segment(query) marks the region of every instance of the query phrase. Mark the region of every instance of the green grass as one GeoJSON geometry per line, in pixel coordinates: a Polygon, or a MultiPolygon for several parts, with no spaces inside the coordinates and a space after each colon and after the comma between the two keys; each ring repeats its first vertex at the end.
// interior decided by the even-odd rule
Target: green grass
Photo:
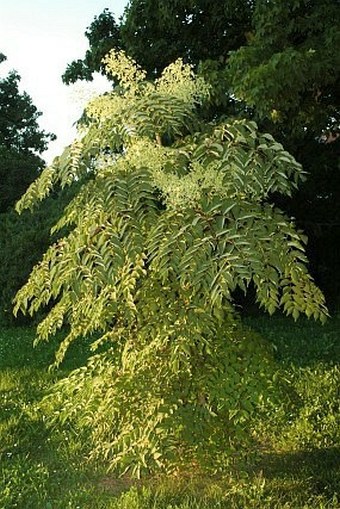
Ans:
{"type": "Polygon", "coordinates": [[[225,509],[249,508],[260,509],[337,509],[340,505],[338,490],[340,484],[339,403],[340,317],[332,319],[323,327],[307,320],[293,321],[280,316],[257,316],[246,318],[247,324],[258,331],[272,343],[278,363],[278,378],[286,397],[269,411],[266,420],[258,423],[259,444],[256,458],[245,467],[210,477],[197,472],[180,472],[177,476],[152,478],[139,481],[107,475],[101,465],[93,466],[86,461],[86,444],[80,444],[73,429],[47,429],[45,416],[34,405],[46,392],[56,379],[84,363],[89,352],[88,343],[72,346],[60,371],[48,372],[46,368],[53,361],[57,340],[33,349],[34,330],[27,328],[0,329],[0,509],[100,509],[225,509]]]}
{"type": "Polygon", "coordinates": [[[326,365],[339,364],[340,360],[340,315],[330,318],[324,326],[304,317],[299,318],[296,322],[290,318],[277,313],[271,317],[264,314],[244,317],[244,322],[252,328],[260,333],[273,344],[276,353],[276,357],[280,363],[287,365],[291,364],[298,367],[312,366],[321,364],[326,365]]]}

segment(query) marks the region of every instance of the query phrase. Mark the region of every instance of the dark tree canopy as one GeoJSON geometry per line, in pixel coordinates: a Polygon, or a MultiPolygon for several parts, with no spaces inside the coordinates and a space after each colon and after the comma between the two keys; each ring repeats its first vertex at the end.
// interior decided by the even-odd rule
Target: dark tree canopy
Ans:
{"type": "Polygon", "coordinates": [[[336,49],[340,44],[340,2],[332,0],[313,1],[309,0],[287,1],[257,0],[253,18],[253,33],[247,45],[237,50],[231,57],[228,63],[233,92],[255,110],[257,116],[262,119],[267,118],[276,124],[284,123],[287,137],[297,139],[313,136],[327,142],[331,141],[331,133],[339,131],[340,119],[340,54],[336,49]]]}
{"type": "Polygon", "coordinates": [[[250,29],[253,4],[252,0],[223,0],[215,3],[210,0],[170,0],[166,2],[159,0],[134,0],[129,3],[118,26],[113,15],[107,8],[95,19],[85,32],[90,47],[83,60],[75,61],[68,65],[63,77],[64,83],[71,83],[79,79],[91,80],[94,71],[104,70],[102,59],[111,48],[123,49],[140,63],[150,75],[158,74],[169,64],[180,57],[186,62],[196,64],[201,60],[216,59],[223,63],[229,51],[237,49],[246,42],[247,33],[250,29]]]}
{"type": "MultiPolygon", "coordinates": [[[[54,137],[41,130],[38,124],[38,119],[41,114],[34,105],[29,95],[25,92],[21,93],[19,89],[20,75],[15,71],[11,71],[6,77],[0,80],[0,212],[4,212],[15,203],[31,182],[36,178],[44,163],[40,155],[46,148],[48,141],[54,137]]],[[[0,53],[0,63],[7,58],[0,53]]]]}
{"type": "Polygon", "coordinates": [[[26,92],[20,93],[19,88],[20,77],[17,72],[11,71],[6,78],[0,81],[0,144],[8,148],[14,149],[21,152],[32,152],[33,150],[39,153],[46,149],[48,139],[43,131],[39,130],[38,119],[41,114],[33,104],[31,99],[26,92]]]}
{"type": "Polygon", "coordinates": [[[29,211],[20,216],[11,208],[6,212],[0,214],[0,257],[1,261],[0,268],[0,325],[22,325],[30,320],[21,316],[15,318],[13,314],[13,299],[17,291],[27,279],[34,265],[38,263],[51,241],[50,229],[59,218],[64,205],[68,202],[65,193],[56,193],[44,202],[34,214],[29,211]]]}
{"type": "MultiPolygon", "coordinates": [[[[46,149],[48,141],[54,137],[44,132],[38,125],[38,119],[41,114],[34,105],[29,95],[19,90],[20,75],[12,70],[5,78],[0,79],[0,260],[0,322],[7,323],[11,318],[12,300],[16,292],[26,279],[32,267],[40,258],[50,239],[49,232],[52,223],[56,217],[61,204],[54,204],[53,198],[42,207],[37,215],[33,217],[28,213],[20,218],[16,215],[13,209],[14,204],[42,170],[44,162],[40,154],[46,149]]],[[[0,63],[6,60],[6,56],[0,53],[0,63]]]]}
{"type": "Polygon", "coordinates": [[[211,2],[210,0],[185,0],[179,1],[173,0],[166,2],[159,0],[141,0],[131,2],[127,8],[125,20],[121,28],[123,38],[127,51],[143,65],[149,72],[161,72],[163,68],[179,57],[192,64],[196,64],[200,61],[210,59],[225,60],[229,51],[236,49],[246,42],[246,35],[251,25],[252,2],[248,0],[211,2]]]}
{"type": "Polygon", "coordinates": [[[339,293],[340,260],[334,249],[334,245],[340,242],[340,180],[339,165],[340,143],[340,53],[335,49],[340,47],[340,2],[332,0],[265,1],[257,0],[253,20],[253,33],[247,44],[232,54],[228,63],[228,72],[232,91],[249,108],[261,126],[270,132],[290,150],[309,174],[306,182],[288,205],[291,213],[295,215],[310,237],[310,252],[314,269],[323,285],[329,289],[332,299],[339,293]]]}
{"type": "Polygon", "coordinates": [[[103,70],[102,60],[112,47],[121,48],[121,38],[120,29],[116,22],[113,14],[106,8],[102,13],[94,18],[94,20],[86,30],[85,35],[88,40],[90,48],[86,52],[84,59],[80,59],[69,64],[62,77],[63,80],[66,84],[73,83],[79,79],[83,80],[92,81],[94,72],[103,70]]]}

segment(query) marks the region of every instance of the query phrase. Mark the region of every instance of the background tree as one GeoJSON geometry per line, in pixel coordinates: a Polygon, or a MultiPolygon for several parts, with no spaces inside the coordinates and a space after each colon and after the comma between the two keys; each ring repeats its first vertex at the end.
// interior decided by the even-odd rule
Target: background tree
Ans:
{"type": "Polygon", "coordinates": [[[245,292],[251,282],[255,285],[259,304],[272,313],[280,307],[295,318],[301,313],[323,320],[327,314],[322,293],[316,287],[305,266],[304,237],[289,218],[271,203],[272,193],[289,195],[303,177],[302,167],[270,135],[259,132],[255,123],[242,121],[207,123],[200,118],[199,109],[209,95],[209,86],[180,60],[169,66],[154,83],[146,79],[146,73],[122,53],[112,52],[106,60],[107,69],[121,84],[112,92],[92,101],[86,109],[87,122],[76,141],[53,166],[43,171],[19,202],[18,210],[31,207],[50,192],[54,185],[80,184],[79,191],[67,207],[55,230],[68,226],[72,231],[51,246],[18,294],[16,308],[33,313],[45,305],[52,304],[52,309],[38,327],[38,337],[45,341],[66,323],[70,330],[57,351],[57,363],[61,361],[69,345],[78,338],[92,336],[94,353],[88,364],[57,385],[53,399],[60,418],[70,421],[79,433],[85,433],[92,457],[108,459],[111,468],[140,474],[142,470],[169,469],[194,462],[216,468],[235,445],[251,434],[251,420],[270,394],[270,354],[259,339],[243,330],[233,313],[232,296],[237,286],[245,292]]]}
{"type": "Polygon", "coordinates": [[[0,257],[1,261],[0,270],[0,324],[6,326],[21,325],[30,321],[28,317],[21,315],[14,317],[13,312],[13,300],[17,292],[27,279],[34,265],[40,261],[43,254],[56,236],[51,236],[51,229],[61,216],[63,209],[73,196],[73,190],[56,190],[50,197],[40,204],[34,214],[27,210],[20,216],[11,208],[4,213],[0,213],[0,257]]]}
{"type": "MultiPolygon", "coordinates": [[[[31,99],[27,93],[19,91],[20,75],[12,70],[5,78],[0,79],[0,256],[1,260],[0,269],[0,320],[9,320],[13,319],[11,301],[19,288],[27,278],[32,267],[38,260],[49,243],[49,229],[57,217],[53,210],[52,202],[43,205],[39,214],[34,219],[28,214],[18,219],[12,207],[33,180],[38,176],[45,164],[40,155],[46,148],[49,140],[53,139],[52,135],[46,133],[38,127],[38,119],[41,114],[33,104],[31,99]]],[[[5,55],[0,55],[0,63],[6,59],[5,55]]]]}
{"type": "MultiPolygon", "coordinates": [[[[19,88],[20,77],[17,72],[11,71],[8,76],[0,80],[0,212],[4,212],[15,203],[44,166],[44,160],[39,156],[47,147],[48,140],[53,139],[53,135],[47,133],[39,128],[38,119],[41,114],[33,104],[31,99],[26,92],[20,93],[19,88]]],[[[1,61],[6,58],[3,54],[1,61]]]]}
{"type": "Polygon", "coordinates": [[[314,270],[334,300],[338,294],[340,286],[340,258],[333,248],[340,240],[340,180],[339,167],[340,145],[340,55],[335,49],[340,46],[340,4],[331,0],[316,1],[304,0],[283,2],[257,0],[253,18],[253,32],[247,45],[233,53],[228,63],[230,78],[232,82],[231,91],[251,109],[256,120],[286,146],[289,151],[300,161],[309,174],[308,179],[293,200],[285,204],[307,231],[312,241],[311,252],[314,270]]]}
{"type": "Polygon", "coordinates": [[[62,78],[65,83],[73,83],[79,79],[84,80],[92,81],[94,72],[103,71],[104,67],[101,60],[113,47],[118,49],[122,47],[120,28],[115,19],[114,15],[108,9],[104,9],[100,15],[96,16],[90,26],[86,29],[85,34],[89,43],[89,50],[87,50],[83,60],[79,59],[69,64],[62,78]]]}
{"type": "Polygon", "coordinates": [[[220,62],[224,62],[229,51],[237,49],[246,42],[247,33],[250,29],[253,2],[248,0],[235,1],[225,0],[213,3],[208,0],[170,0],[166,2],[159,0],[134,0],[129,2],[119,25],[115,21],[114,15],[106,8],[85,31],[90,47],[83,60],[79,60],[69,64],[63,76],[64,83],[74,82],[78,79],[92,79],[93,72],[105,69],[102,60],[111,48],[123,49],[141,64],[151,77],[157,75],[169,64],[180,57],[186,62],[197,65],[201,60],[214,59],[220,62]]]}

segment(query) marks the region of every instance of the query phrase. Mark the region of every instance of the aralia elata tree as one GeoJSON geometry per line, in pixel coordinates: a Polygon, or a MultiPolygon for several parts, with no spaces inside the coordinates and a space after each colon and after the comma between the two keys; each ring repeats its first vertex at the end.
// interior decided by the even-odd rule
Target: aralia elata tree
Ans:
{"type": "Polygon", "coordinates": [[[189,461],[216,467],[234,445],[248,434],[251,418],[270,393],[270,356],[261,340],[243,330],[233,311],[232,295],[237,286],[246,291],[251,281],[255,285],[259,304],[271,313],[280,307],[296,318],[302,313],[324,321],[327,313],[323,297],[308,273],[304,251],[305,237],[284,214],[270,203],[270,193],[290,194],[304,175],[301,166],[269,134],[260,134],[254,122],[236,121],[205,124],[200,121],[199,108],[209,94],[209,87],[179,60],[166,68],[159,79],[148,83],[144,71],[122,53],[112,52],[105,60],[107,68],[121,84],[112,92],[89,102],[79,137],[32,185],[16,206],[19,211],[31,207],[50,192],[54,184],[82,186],[55,228],[60,231],[67,224],[71,232],[49,248],[41,263],[35,267],[27,283],[16,295],[16,309],[32,313],[48,303],[52,309],[38,327],[38,338],[45,341],[66,323],[69,330],[56,355],[56,363],[61,362],[69,345],[78,338],[93,336],[93,354],[87,365],[57,384],[51,399],[58,409],[58,419],[70,421],[90,439],[92,457],[105,458],[112,468],[140,474],[142,470],[169,469],[189,461]]]}

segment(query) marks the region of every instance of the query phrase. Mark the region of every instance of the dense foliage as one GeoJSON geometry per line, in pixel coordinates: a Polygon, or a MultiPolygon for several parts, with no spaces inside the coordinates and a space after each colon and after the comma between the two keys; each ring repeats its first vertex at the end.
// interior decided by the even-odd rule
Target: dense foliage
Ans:
{"type": "Polygon", "coordinates": [[[39,262],[43,254],[55,237],[51,236],[50,231],[52,227],[60,217],[64,207],[70,199],[70,193],[65,191],[56,193],[39,206],[33,215],[29,210],[20,216],[12,209],[0,214],[0,257],[1,261],[0,270],[0,324],[3,325],[27,323],[30,319],[21,315],[14,317],[13,312],[13,300],[17,292],[27,279],[34,265],[39,262]]]}
{"type": "Polygon", "coordinates": [[[229,51],[237,49],[246,42],[247,33],[251,26],[251,16],[253,9],[253,2],[248,0],[222,0],[218,2],[207,0],[170,0],[166,2],[159,0],[132,0],[126,7],[123,19],[117,24],[113,14],[107,9],[97,16],[85,32],[90,47],[83,60],[74,61],[68,65],[63,77],[64,83],[72,83],[79,79],[91,79],[95,71],[106,71],[102,61],[110,49],[122,49],[141,64],[149,75],[158,75],[167,66],[180,57],[186,62],[197,65],[200,60],[212,59],[224,62],[229,51]]]}
{"type": "Polygon", "coordinates": [[[103,70],[102,60],[112,48],[120,48],[122,44],[120,31],[113,14],[107,8],[100,15],[96,16],[94,20],[86,30],[84,35],[88,38],[89,47],[83,60],[79,59],[69,64],[63,75],[63,81],[68,84],[73,83],[79,79],[91,81],[93,78],[93,73],[103,70]]]}
{"type": "MultiPolygon", "coordinates": [[[[17,72],[12,71],[4,78],[0,79],[0,212],[5,212],[9,207],[13,206],[29,185],[38,175],[44,164],[39,154],[44,151],[51,136],[40,129],[38,125],[38,119],[40,115],[28,94],[19,92],[20,77],[17,72]]],[[[0,63],[6,59],[3,54],[0,63]]]]}
{"type": "Polygon", "coordinates": [[[290,212],[307,232],[310,239],[308,249],[312,270],[327,293],[331,305],[336,305],[340,288],[340,259],[333,246],[340,242],[340,222],[338,202],[340,198],[339,159],[339,89],[339,53],[335,50],[339,45],[340,23],[339,0],[235,1],[175,0],[164,2],[157,0],[131,0],[126,8],[123,19],[117,24],[112,13],[107,10],[97,17],[86,32],[91,47],[83,60],[69,65],[64,77],[65,82],[72,82],[79,78],[91,78],[94,70],[104,70],[101,59],[109,47],[122,48],[144,66],[149,76],[159,74],[165,66],[179,57],[195,65],[199,64],[200,72],[212,86],[209,103],[203,113],[210,118],[237,114],[242,118],[255,119],[262,130],[271,133],[303,166],[309,177],[292,199],[275,196],[275,203],[290,212]]]}
{"type": "Polygon", "coordinates": [[[310,252],[318,279],[327,290],[331,300],[336,300],[339,292],[340,270],[340,260],[333,247],[340,242],[340,218],[339,211],[340,189],[339,165],[340,147],[340,53],[334,50],[340,45],[340,2],[332,0],[267,1],[257,0],[253,20],[253,32],[248,44],[232,54],[228,62],[228,73],[233,93],[250,108],[255,119],[293,154],[309,174],[308,180],[288,205],[290,211],[304,227],[312,240],[310,252]]]}
{"type": "Polygon", "coordinates": [[[295,318],[301,313],[323,320],[327,314],[323,297],[305,268],[304,238],[287,216],[269,202],[272,192],[289,196],[304,174],[300,165],[270,135],[260,133],[255,123],[242,121],[202,123],[197,110],[209,95],[209,86],[180,60],[169,66],[155,82],[146,81],[145,72],[122,53],[111,52],[104,62],[120,84],[113,92],[91,101],[86,110],[87,123],[81,127],[80,136],[32,185],[17,205],[18,210],[32,207],[59,183],[64,186],[76,183],[80,188],[55,230],[68,226],[71,232],[51,246],[16,297],[16,308],[33,313],[48,303],[53,307],[37,329],[40,339],[47,339],[66,323],[70,328],[57,353],[57,362],[61,361],[67,348],[75,339],[93,334],[93,355],[87,365],[59,384],[53,397],[57,400],[58,416],[71,421],[80,432],[87,433],[92,444],[91,455],[110,459],[112,468],[131,469],[138,475],[144,469],[168,468],[193,460],[216,467],[236,442],[244,438],[247,424],[269,397],[271,385],[271,357],[264,344],[242,328],[233,315],[232,296],[237,286],[246,291],[251,281],[255,285],[258,302],[271,313],[280,307],[295,318]]]}
{"type": "MultiPolygon", "coordinates": [[[[56,210],[60,210],[62,203],[55,203],[51,200],[42,206],[38,214],[34,217],[27,213],[19,218],[13,208],[15,203],[31,183],[39,174],[44,166],[44,162],[40,155],[46,148],[48,141],[54,137],[41,130],[38,124],[38,119],[41,114],[37,110],[28,94],[19,90],[20,78],[17,72],[11,71],[8,75],[0,80],[0,256],[1,260],[0,269],[0,322],[13,320],[12,307],[12,301],[17,291],[27,279],[30,272],[50,243],[49,230],[58,217],[56,210]]],[[[5,55],[0,55],[0,63],[6,59],[5,55]]]]}

